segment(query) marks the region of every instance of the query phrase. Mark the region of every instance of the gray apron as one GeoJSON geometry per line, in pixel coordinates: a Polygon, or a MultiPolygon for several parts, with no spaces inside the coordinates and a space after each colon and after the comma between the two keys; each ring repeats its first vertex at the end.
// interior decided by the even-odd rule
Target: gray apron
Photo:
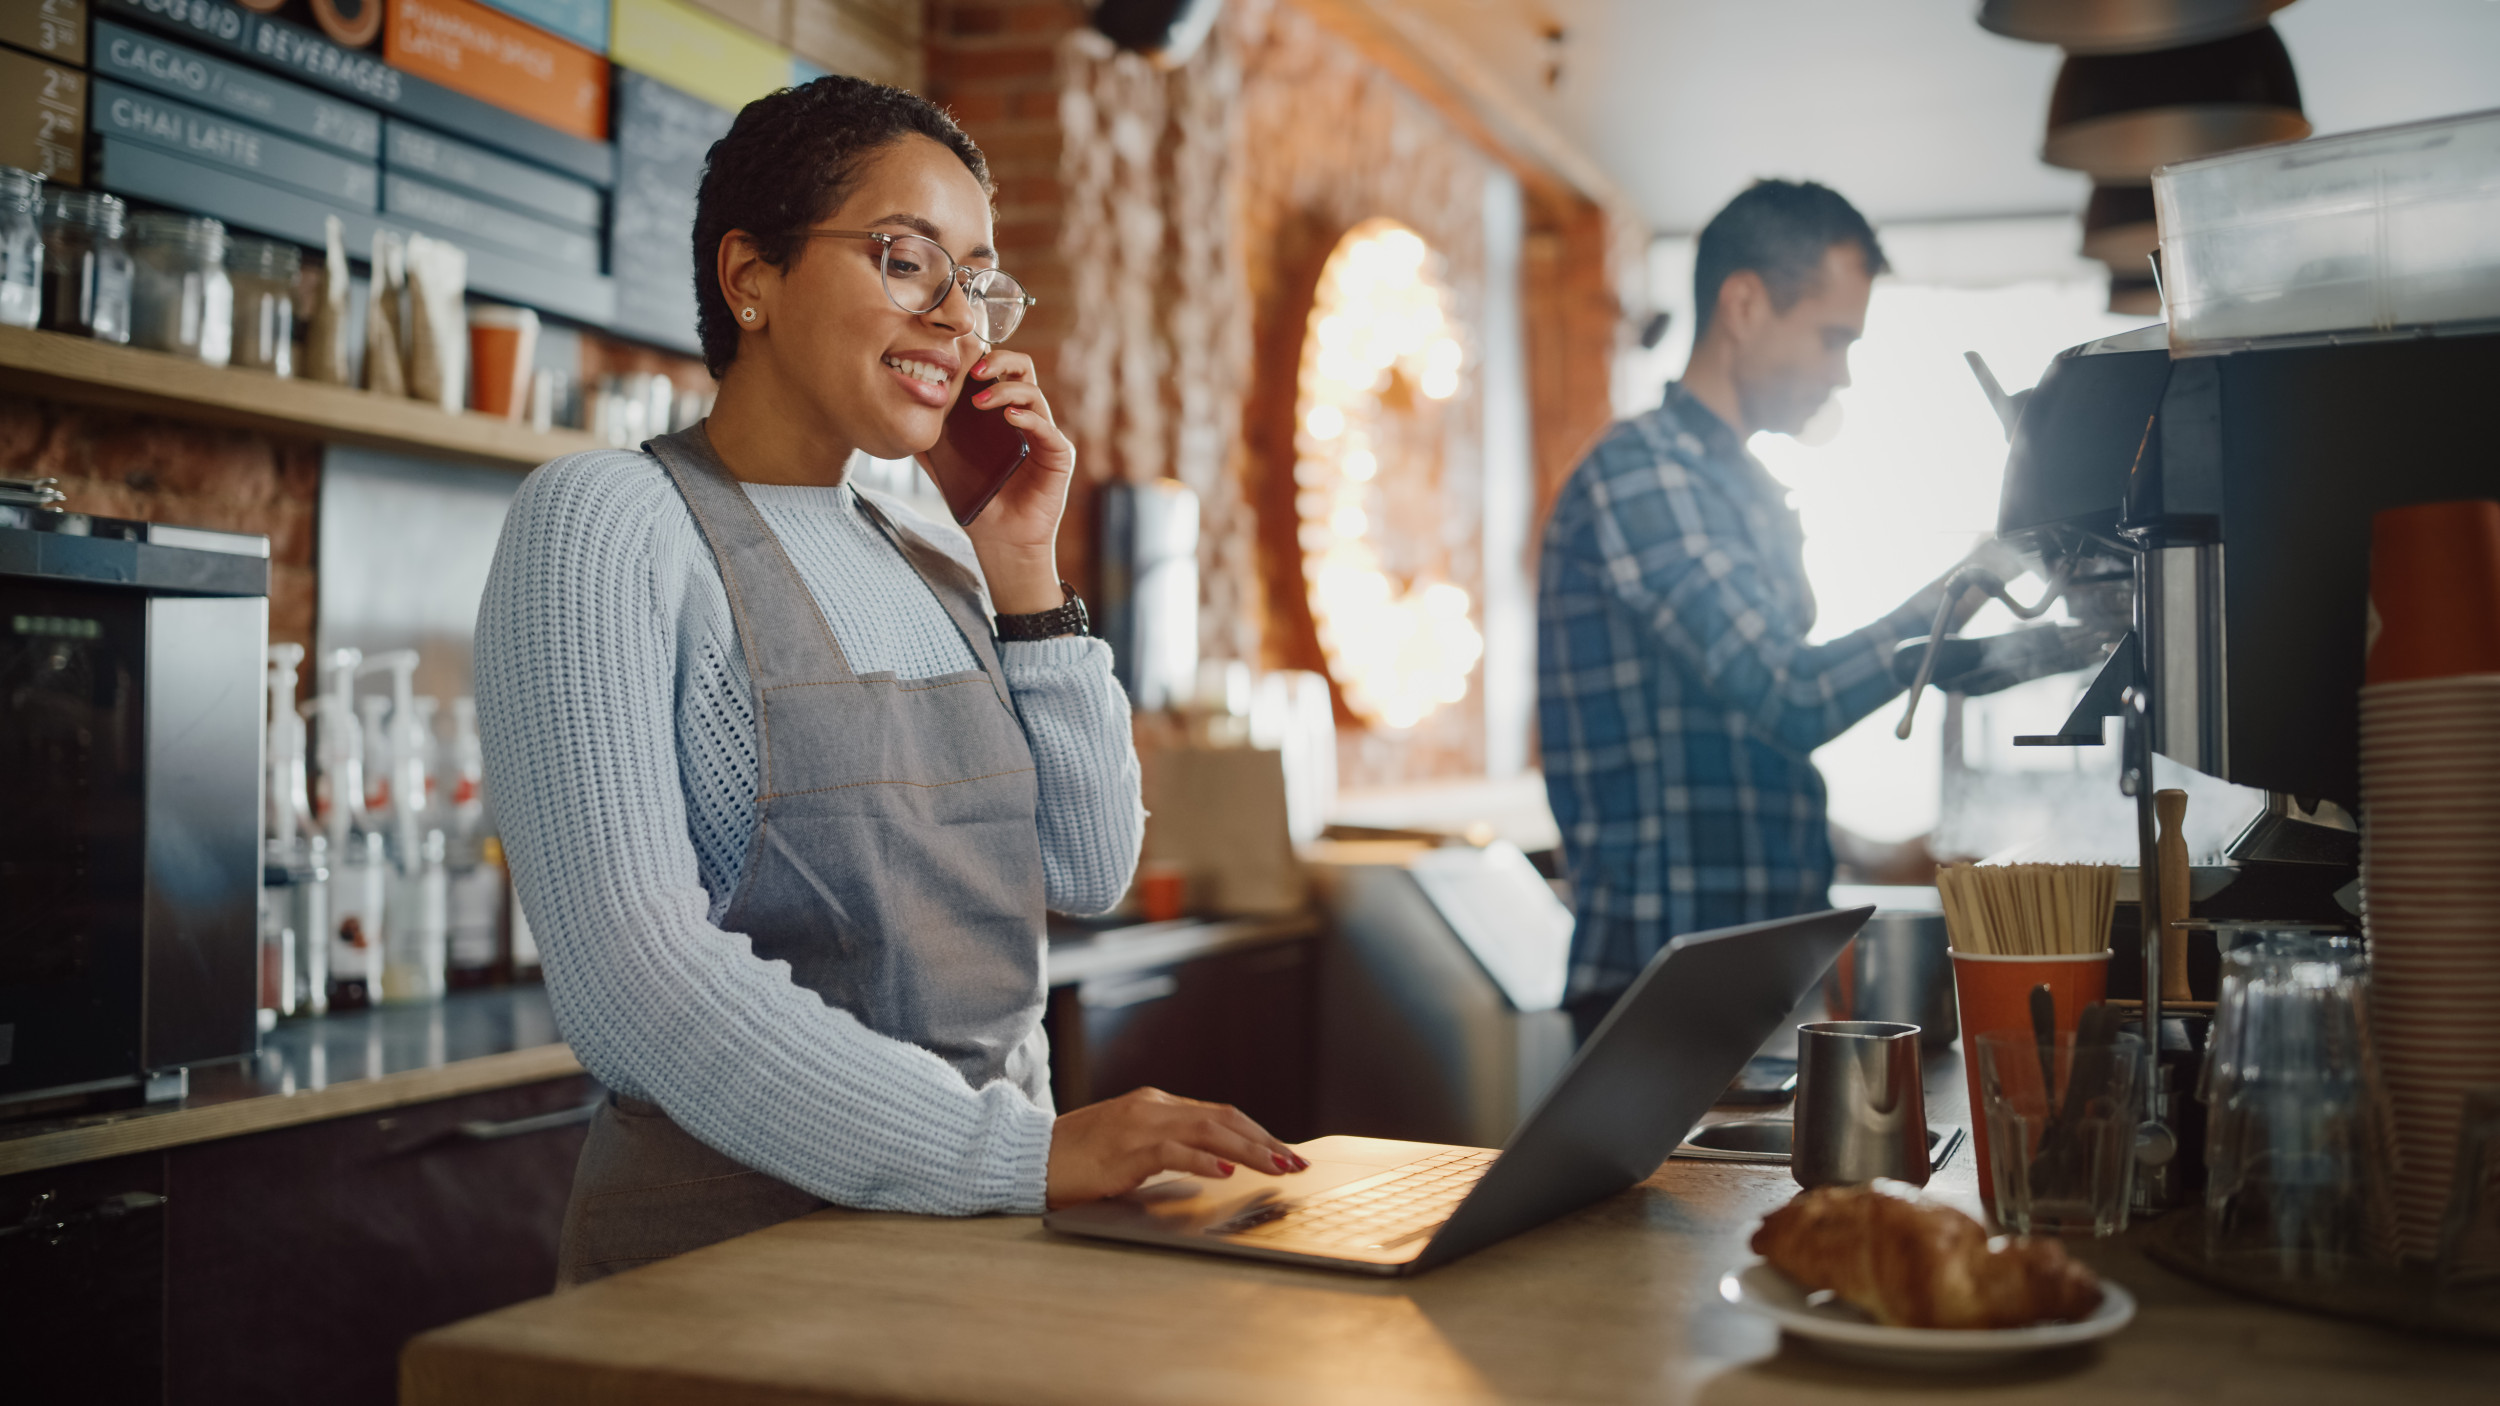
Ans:
{"type": "MultiPolygon", "coordinates": [[[[942,550],[890,520],[862,495],[857,501],[947,609],[981,667],[924,680],[855,674],[793,564],[698,426],[646,444],[673,477],[719,567],[751,683],[761,762],[755,828],[723,929],[749,935],[758,958],[789,962],[794,980],[881,1034],[928,1048],[950,1062],[974,1089],[1005,1078],[1048,1107],[1043,954],[1045,911],[1034,761],[1008,691],[975,577],[942,550]]],[[[570,1286],[752,1231],[822,1207],[820,1198],[741,1164],[693,1138],[654,1104],[614,1097],[591,1123],[562,1230],[558,1287],[570,1286]]]]}

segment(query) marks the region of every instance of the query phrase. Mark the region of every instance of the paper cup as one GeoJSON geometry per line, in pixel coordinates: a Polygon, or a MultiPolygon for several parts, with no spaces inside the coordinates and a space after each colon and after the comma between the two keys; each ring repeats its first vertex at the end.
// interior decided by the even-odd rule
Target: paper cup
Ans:
{"type": "Polygon", "coordinates": [[[1951,952],[1973,1140],[1982,1198],[1992,1213],[1995,1207],[1988,1142],[1976,1054],[1978,1035],[1985,1033],[2031,1033],[2030,992],[2043,983],[2052,989],[2057,1034],[2074,1035],[2083,1008],[2106,999],[2110,952],[2040,957],[2001,957],[1951,952]]]}
{"type": "Polygon", "coordinates": [[[517,420],[525,414],[539,328],[538,314],[532,309],[493,304],[474,304],[468,309],[472,383],[469,402],[472,409],[482,414],[517,420]]]}
{"type": "Polygon", "coordinates": [[[2374,516],[2370,568],[2371,628],[2364,680],[2372,685],[2500,671],[2500,500],[2477,499],[2384,509],[2374,516]]]}

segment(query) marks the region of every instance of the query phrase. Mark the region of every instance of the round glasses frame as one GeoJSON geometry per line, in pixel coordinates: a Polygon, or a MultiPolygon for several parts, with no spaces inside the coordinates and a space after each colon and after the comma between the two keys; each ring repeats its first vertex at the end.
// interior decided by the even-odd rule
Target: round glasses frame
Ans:
{"type": "MultiPolygon", "coordinates": [[[[1019,326],[1026,310],[1039,302],[1008,274],[997,268],[974,269],[957,263],[943,247],[925,237],[872,231],[810,230],[807,237],[854,239],[875,242],[881,246],[878,263],[882,285],[891,304],[913,316],[925,315],[942,306],[949,294],[960,288],[973,315],[975,335],[992,346],[1004,341],[1019,326]],[[918,308],[897,290],[898,278],[907,289],[911,280],[892,270],[897,245],[924,246],[945,262],[947,274],[936,297],[918,308]]],[[[907,247],[906,258],[915,251],[907,247]]]]}

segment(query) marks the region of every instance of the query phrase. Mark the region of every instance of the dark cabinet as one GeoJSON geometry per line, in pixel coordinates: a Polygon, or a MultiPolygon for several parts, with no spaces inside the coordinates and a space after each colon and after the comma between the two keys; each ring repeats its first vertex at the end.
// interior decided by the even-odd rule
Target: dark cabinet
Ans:
{"type": "Polygon", "coordinates": [[[277,1401],[387,1403],[395,1400],[398,1350],[415,1333],[548,1292],[553,1287],[558,1234],[587,1120],[574,1114],[594,1099],[592,1081],[580,1076],[179,1149],[169,1156],[165,1349],[169,1404],[277,1401]]]}
{"type": "Polygon", "coordinates": [[[36,1196],[69,1217],[58,1231],[0,1235],[0,1358],[10,1379],[36,1385],[16,1401],[383,1404],[395,1401],[398,1351],[414,1333],[546,1293],[553,1284],[558,1233],[596,1085],[578,1076],[0,1180],[0,1226],[18,1225],[36,1196]]]}
{"type": "Polygon", "coordinates": [[[1296,937],[1168,965],[1095,976],[1053,989],[1050,1008],[1054,1096],[1063,1111],[1149,1085],[1173,1094],[1235,1105],[1282,1139],[1299,1140],[1312,1137],[1316,966],[1313,939],[1296,937]]]}
{"type": "Polygon", "coordinates": [[[0,1398],[27,1403],[142,1403],[161,1399],[165,1229],[164,1158],[153,1154],[98,1161],[0,1179],[0,1398]]]}

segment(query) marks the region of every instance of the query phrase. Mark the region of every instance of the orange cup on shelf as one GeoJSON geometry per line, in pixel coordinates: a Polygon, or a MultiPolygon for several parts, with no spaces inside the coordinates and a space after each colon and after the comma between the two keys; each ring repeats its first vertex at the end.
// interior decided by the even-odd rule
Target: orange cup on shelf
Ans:
{"type": "Polygon", "coordinates": [[[2110,951],[2092,953],[2044,956],[1988,956],[1952,951],[1960,1036],[1969,1099],[1968,1114],[1982,1200],[1993,1215],[1995,1202],[1986,1118],[1979,1079],[1978,1036],[1989,1033],[2033,1034],[2029,997],[2035,988],[2046,983],[2052,993],[2056,1034],[2074,1035],[2084,1008],[2106,999],[2110,951]]]}
{"type": "Polygon", "coordinates": [[[2371,685],[2500,672],[2500,501],[2484,499],[2423,504],[2382,510],[2374,517],[2370,565],[2370,607],[2365,682],[2371,685]]]}
{"type": "Polygon", "coordinates": [[[1183,917],[1186,911],[1188,873],[1182,865],[1168,861],[1150,861],[1140,866],[1137,878],[1141,915],[1147,922],[1167,922],[1183,917]]]}
{"type": "Polygon", "coordinates": [[[471,377],[469,408],[481,414],[516,420],[525,418],[540,325],[537,313],[529,308],[480,303],[468,309],[471,377]]]}

